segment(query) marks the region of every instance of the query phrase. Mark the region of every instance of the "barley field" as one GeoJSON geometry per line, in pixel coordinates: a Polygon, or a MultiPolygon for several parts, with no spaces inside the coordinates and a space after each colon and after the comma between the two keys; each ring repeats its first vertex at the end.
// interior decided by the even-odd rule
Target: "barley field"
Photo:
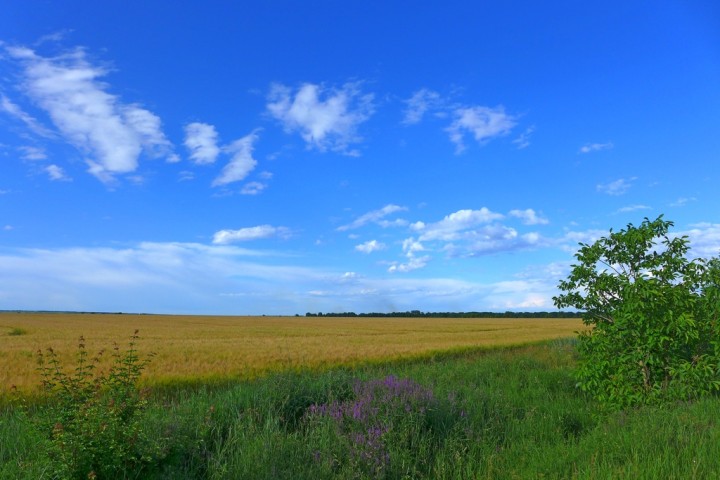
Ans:
{"type": "Polygon", "coordinates": [[[21,392],[35,390],[39,383],[36,361],[37,351],[53,347],[64,365],[72,366],[78,349],[78,337],[84,336],[86,349],[91,357],[104,348],[101,364],[110,362],[114,341],[124,350],[134,330],[139,330],[138,350],[143,357],[151,352],[155,355],[144,374],[144,381],[151,384],[226,379],[247,379],[275,371],[307,368],[312,369],[422,356],[433,352],[514,345],[570,336],[584,327],[579,319],[371,318],[198,316],[111,314],[7,313],[0,315],[0,395],[7,393],[13,385],[21,392]]]}

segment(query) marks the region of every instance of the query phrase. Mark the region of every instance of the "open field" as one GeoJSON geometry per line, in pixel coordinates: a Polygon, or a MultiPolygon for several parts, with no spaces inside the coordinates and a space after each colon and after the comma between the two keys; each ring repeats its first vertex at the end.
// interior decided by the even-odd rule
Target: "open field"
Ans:
{"type": "Polygon", "coordinates": [[[233,378],[252,378],[264,373],[289,369],[325,367],[420,356],[436,351],[515,345],[570,336],[584,327],[579,319],[449,319],[423,318],[242,317],[146,315],[5,313],[0,315],[0,397],[14,384],[21,391],[33,390],[39,383],[35,359],[36,350],[51,347],[57,351],[63,364],[72,364],[80,334],[85,337],[87,350],[92,355],[102,349],[111,349],[114,342],[125,343],[135,329],[139,329],[140,340],[138,346],[141,356],[153,351],[156,355],[146,371],[146,382],[155,383],[233,378]]]}

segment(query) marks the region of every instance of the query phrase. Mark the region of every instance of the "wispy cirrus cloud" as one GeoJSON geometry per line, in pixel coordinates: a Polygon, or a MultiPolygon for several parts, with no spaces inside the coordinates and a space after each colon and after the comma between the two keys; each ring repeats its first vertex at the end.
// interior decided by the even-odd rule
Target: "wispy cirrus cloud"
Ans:
{"type": "Polygon", "coordinates": [[[209,124],[198,122],[194,122],[185,126],[185,137],[184,144],[190,152],[190,159],[195,163],[201,165],[214,163],[220,153],[220,149],[217,144],[218,140],[218,135],[214,126],[209,124]]]}
{"type": "Polygon", "coordinates": [[[680,197],[675,202],[671,202],[669,206],[674,207],[681,207],[687,205],[687,204],[698,200],[697,199],[696,197],[680,197]]]}
{"type": "Polygon", "coordinates": [[[625,194],[631,187],[633,181],[637,179],[637,177],[633,177],[629,179],[624,179],[622,178],[608,183],[602,184],[598,184],[596,188],[598,192],[600,192],[608,195],[617,196],[625,194]]]}
{"type": "MultiPolygon", "coordinates": [[[[19,89],[47,114],[64,139],[85,154],[89,172],[104,182],[112,181],[117,174],[124,174],[136,171],[141,154],[153,157],[172,157],[172,145],[162,131],[160,118],[137,103],[123,103],[118,96],[108,92],[108,84],[100,79],[108,75],[108,69],[91,64],[84,51],[81,47],[55,57],[43,57],[27,47],[14,46],[5,48],[9,58],[21,68],[19,89]]],[[[8,109],[8,103],[4,102],[4,109],[8,109]]]]}
{"type": "Polygon", "coordinates": [[[443,101],[439,93],[426,88],[422,88],[414,93],[410,98],[404,101],[407,106],[404,112],[403,124],[408,125],[416,124],[420,122],[428,111],[432,111],[443,105],[443,101]]]}
{"type": "Polygon", "coordinates": [[[4,95],[0,95],[0,110],[1,110],[24,123],[31,132],[39,136],[46,138],[50,138],[54,137],[53,132],[44,126],[36,119],[31,115],[27,113],[18,105],[13,102],[7,97],[4,95]]]}
{"type": "Polygon", "coordinates": [[[23,160],[33,161],[37,161],[46,160],[48,156],[44,148],[31,146],[22,146],[18,148],[22,153],[23,160]]]}
{"type": "Polygon", "coordinates": [[[223,147],[223,152],[231,155],[231,158],[224,168],[219,176],[213,181],[212,186],[222,186],[245,179],[250,172],[256,167],[257,162],[253,157],[254,144],[259,138],[257,131],[255,131],[223,147]]]}
{"type": "Polygon", "coordinates": [[[407,223],[402,221],[398,222],[394,222],[382,221],[385,217],[394,213],[407,210],[408,208],[392,204],[388,204],[380,209],[371,211],[362,215],[349,224],[343,225],[337,228],[338,231],[345,231],[359,228],[370,223],[377,223],[384,227],[393,226],[402,226],[407,223]]]}
{"type": "Polygon", "coordinates": [[[625,213],[643,210],[647,210],[652,208],[651,207],[646,205],[640,204],[635,204],[619,208],[617,211],[619,213],[625,213]]]}
{"type": "Polygon", "coordinates": [[[579,149],[578,153],[587,154],[593,152],[612,149],[615,145],[611,142],[604,143],[589,143],[584,145],[579,149]]]}
{"type": "Polygon", "coordinates": [[[479,144],[483,144],[494,138],[506,135],[516,126],[517,122],[515,117],[506,113],[503,106],[498,106],[494,108],[483,106],[474,106],[470,107],[460,107],[453,110],[452,115],[454,119],[450,126],[445,129],[449,135],[451,140],[456,146],[456,153],[462,153],[466,148],[464,139],[466,134],[470,134],[479,144]]]}
{"type": "Polygon", "coordinates": [[[524,149],[530,146],[530,138],[532,134],[533,134],[535,130],[535,126],[531,125],[522,133],[516,138],[511,142],[516,145],[518,149],[524,149]]]}
{"type": "Polygon", "coordinates": [[[242,228],[237,230],[221,230],[215,233],[213,237],[212,244],[221,245],[239,242],[250,241],[275,237],[286,238],[290,237],[290,230],[285,227],[277,227],[269,225],[262,225],[258,226],[242,228]]]}
{"type": "Polygon", "coordinates": [[[309,147],[322,152],[329,150],[343,154],[355,156],[360,153],[350,146],[363,140],[357,133],[358,127],[374,113],[373,94],[362,94],[359,83],[350,82],[338,88],[329,88],[322,85],[306,83],[295,90],[282,84],[272,84],[268,98],[267,109],[270,115],[280,122],[286,132],[298,132],[309,147]]]}

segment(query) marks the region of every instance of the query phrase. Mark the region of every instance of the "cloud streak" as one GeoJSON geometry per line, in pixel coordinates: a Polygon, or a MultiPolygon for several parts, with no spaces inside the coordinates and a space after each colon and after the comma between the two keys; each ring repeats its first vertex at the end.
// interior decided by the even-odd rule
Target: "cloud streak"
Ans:
{"type": "Polygon", "coordinates": [[[221,230],[215,233],[213,237],[212,243],[216,245],[224,245],[232,243],[250,241],[276,237],[285,238],[289,237],[290,232],[288,228],[284,227],[277,227],[269,225],[261,225],[259,226],[242,228],[237,230],[221,230]]]}

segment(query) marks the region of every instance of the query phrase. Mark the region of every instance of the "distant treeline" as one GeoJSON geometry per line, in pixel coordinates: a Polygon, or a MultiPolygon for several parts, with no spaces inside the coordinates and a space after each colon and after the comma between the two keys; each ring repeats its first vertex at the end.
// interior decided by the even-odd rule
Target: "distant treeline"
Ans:
{"type": "Polygon", "coordinates": [[[305,317],[388,317],[411,318],[423,317],[434,318],[578,318],[582,316],[582,312],[567,312],[563,311],[541,312],[513,312],[509,311],[503,312],[424,312],[417,310],[411,311],[383,313],[374,312],[366,313],[345,312],[337,313],[306,313],[305,317]]]}

